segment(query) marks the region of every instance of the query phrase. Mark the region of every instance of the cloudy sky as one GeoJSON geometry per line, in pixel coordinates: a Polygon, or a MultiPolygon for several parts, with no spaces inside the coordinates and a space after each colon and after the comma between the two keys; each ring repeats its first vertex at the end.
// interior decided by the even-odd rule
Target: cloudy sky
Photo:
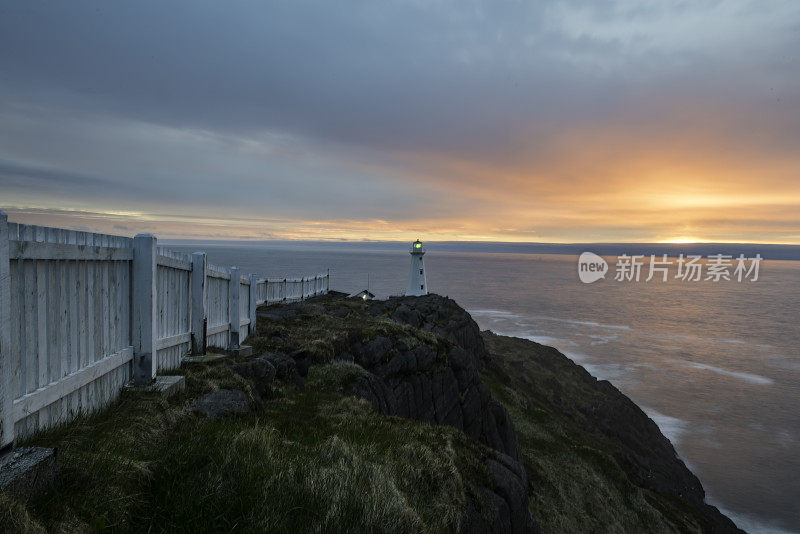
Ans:
{"type": "Polygon", "coordinates": [[[562,242],[695,240],[800,243],[800,2],[795,0],[565,1],[560,2],[443,0],[385,1],[59,1],[0,1],[0,205],[15,221],[126,234],[149,230],[159,236],[252,239],[443,239],[562,242]]]}

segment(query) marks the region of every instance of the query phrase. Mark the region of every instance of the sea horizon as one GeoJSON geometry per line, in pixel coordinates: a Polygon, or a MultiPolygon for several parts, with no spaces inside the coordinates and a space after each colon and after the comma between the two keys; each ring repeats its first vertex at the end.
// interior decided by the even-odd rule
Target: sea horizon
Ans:
{"type": "MultiPolygon", "coordinates": [[[[433,251],[453,252],[579,255],[584,252],[592,252],[601,256],[617,256],[621,254],[651,256],[649,255],[676,257],[681,254],[706,256],[720,254],[736,257],[742,253],[748,258],[760,254],[764,260],[800,260],[800,245],[786,244],[735,243],[719,242],[667,243],[644,242],[560,243],[489,241],[425,241],[426,248],[433,251]]],[[[194,245],[201,246],[247,246],[289,248],[296,247],[369,249],[387,251],[405,250],[410,244],[412,240],[396,241],[372,240],[237,240],[215,239],[160,239],[159,243],[165,246],[172,246],[186,247],[194,245]]]]}

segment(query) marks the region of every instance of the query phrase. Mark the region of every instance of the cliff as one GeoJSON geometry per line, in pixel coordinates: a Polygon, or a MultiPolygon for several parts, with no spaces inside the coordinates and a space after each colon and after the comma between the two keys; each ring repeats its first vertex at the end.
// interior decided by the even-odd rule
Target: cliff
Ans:
{"type": "Polygon", "coordinates": [[[733,523],[704,501],[703,488],[656,426],[638,407],[608,382],[598,381],[553,348],[481,331],[469,315],[452,300],[435,295],[365,302],[335,294],[301,303],[259,309],[259,336],[250,340],[258,356],[183,367],[180,372],[187,376],[187,392],[167,400],[155,393],[129,392],[104,412],[34,437],[30,443],[58,448],[63,470],[59,488],[27,504],[0,492],[0,525],[11,531],[149,530],[202,531],[548,532],[738,532],[733,523]]]}
{"type": "MultiPolygon", "coordinates": [[[[354,383],[353,392],[370,401],[377,412],[457,427],[476,440],[503,454],[506,470],[496,469],[492,459],[487,464],[493,476],[491,487],[481,487],[478,496],[493,494],[506,502],[499,509],[498,525],[506,525],[509,531],[533,531],[537,520],[545,531],[586,530],[740,532],[730,520],[704,501],[704,490],[653,421],[640,408],[607,381],[600,381],[555,349],[529,341],[480,331],[475,321],[454,300],[435,295],[353,303],[332,297],[313,305],[295,305],[306,313],[350,319],[345,344],[334,342],[329,355],[356,363],[366,371],[354,383]],[[514,480],[510,488],[501,488],[502,480],[514,480]],[[530,518],[519,509],[526,503],[530,518]],[[527,483],[525,496],[518,486],[527,483]]],[[[272,318],[280,321],[296,312],[286,308],[274,310],[272,318]]]]}

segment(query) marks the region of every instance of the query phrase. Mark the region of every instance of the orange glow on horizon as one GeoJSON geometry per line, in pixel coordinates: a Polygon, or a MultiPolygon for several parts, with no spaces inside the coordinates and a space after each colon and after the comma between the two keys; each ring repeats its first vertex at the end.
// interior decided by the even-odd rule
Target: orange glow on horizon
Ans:
{"type": "Polygon", "coordinates": [[[123,199],[96,205],[85,201],[71,205],[56,196],[5,198],[5,207],[13,221],[125,235],[148,231],[164,239],[404,241],[422,236],[429,241],[476,241],[564,243],[747,243],[800,245],[800,155],[793,153],[764,153],[726,138],[727,131],[708,132],[702,137],[684,136],[685,123],[671,132],[667,124],[645,135],[622,124],[612,128],[555,133],[540,146],[530,143],[508,153],[448,154],[395,153],[393,163],[370,163],[369,172],[397,185],[400,192],[407,188],[424,201],[405,209],[390,197],[377,199],[368,216],[344,196],[335,210],[291,209],[283,205],[232,209],[223,205],[130,205],[123,199]]]}
{"type": "Polygon", "coordinates": [[[96,232],[130,236],[142,232],[152,233],[161,239],[195,239],[257,241],[268,240],[297,241],[408,241],[411,236],[424,235],[427,241],[459,241],[520,243],[533,242],[561,244],[618,242],[623,243],[654,243],[677,244],[706,243],[743,243],[800,245],[800,236],[793,241],[731,239],[724,237],[703,238],[696,234],[665,237],[649,234],[639,238],[618,239],[586,238],[566,239],[556,236],[540,237],[516,227],[482,227],[480,223],[457,220],[430,220],[406,221],[401,224],[383,220],[340,220],[288,221],[251,217],[242,217],[230,220],[218,216],[167,215],[136,213],[64,211],[58,212],[40,208],[7,209],[10,222],[69,228],[96,232]]]}

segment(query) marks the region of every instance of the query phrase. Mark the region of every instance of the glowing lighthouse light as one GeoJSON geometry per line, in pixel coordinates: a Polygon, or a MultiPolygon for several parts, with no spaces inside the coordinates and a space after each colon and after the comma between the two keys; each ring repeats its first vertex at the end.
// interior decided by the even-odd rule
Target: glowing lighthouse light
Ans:
{"type": "Polygon", "coordinates": [[[410,252],[412,257],[408,282],[406,293],[407,296],[418,296],[427,294],[427,288],[426,277],[423,260],[423,256],[425,253],[422,243],[417,239],[412,245],[410,252]]]}

